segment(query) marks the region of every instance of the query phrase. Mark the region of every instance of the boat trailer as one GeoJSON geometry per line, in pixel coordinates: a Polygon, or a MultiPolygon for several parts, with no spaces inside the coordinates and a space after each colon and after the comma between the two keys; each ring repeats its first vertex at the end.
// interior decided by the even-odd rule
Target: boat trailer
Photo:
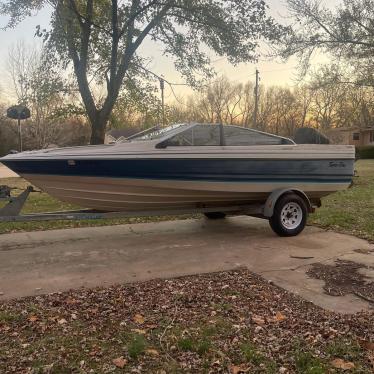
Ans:
{"type": "Polygon", "coordinates": [[[12,191],[18,189],[5,186],[0,186],[0,202],[4,202],[8,203],[2,208],[0,208],[0,222],[18,222],[41,221],[68,220],[90,220],[113,219],[142,217],[155,216],[170,216],[199,214],[214,213],[218,211],[230,215],[249,215],[259,217],[263,217],[264,211],[264,204],[257,204],[216,207],[196,206],[196,208],[140,211],[109,212],[85,209],[68,211],[38,213],[20,214],[28,198],[31,193],[42,193],[31,186],[27,187],[23,192],[17,196],[12,196],[12,191]]]}

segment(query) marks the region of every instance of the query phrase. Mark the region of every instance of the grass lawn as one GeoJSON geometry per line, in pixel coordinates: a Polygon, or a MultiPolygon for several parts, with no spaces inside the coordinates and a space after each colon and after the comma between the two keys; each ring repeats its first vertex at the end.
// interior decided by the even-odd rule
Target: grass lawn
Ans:
{"type": "Polygon", "coordinates": [[[322,207],[317,210],[310,218],[310,223],[321,227],[352,234],[374,242],[374,160],[359,160],[356,164],[357,175],[354,179],[354,184],[352,188],[329,196],[322,201],[322,207]]]}
{"type": "MultiPolygon", "coordinates": [[[[369,240],[374,241],[374,160],[359,160],[356,165],[358,175],[354,180],[354,186],[347,190],[333,194],[323,200],[323,206],[319,209],[310,218],[310,223],[321,227],[352,234],[369,240]]],[[[168,216],[166,217],[149,217],[103,220],[67,221],[36,222],[20,223],[0,223],[0,234],[21,231],[30,231],[80,227],[113,225],[129,223],[147,222],[151,222],[174,219],[183,219],[187,216],[172,217],[168,216]]],[[[63,203],[55,199],[44,193],[39,194],[31,194],[24,208],[24,213],[30,213],[67,210],[78,208],[71,205],[63,203]]],[[[27,182],[19,178],[0,180],[0,184],[4,184],[22,189],[26,188],[27,182]]]]}

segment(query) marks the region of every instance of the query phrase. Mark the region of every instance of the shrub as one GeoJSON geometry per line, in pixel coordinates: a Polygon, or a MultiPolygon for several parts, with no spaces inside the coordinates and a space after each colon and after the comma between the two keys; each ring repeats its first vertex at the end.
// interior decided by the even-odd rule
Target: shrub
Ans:
{"type": "Polygon", "coordinates": [[[0,157],[7,155],[9,151],[13,149],[18,150],[18,139],[17,128],[12,125],[10,121],[5,120],[2,118],[0,118],[0,157]]]}
{"type": "Polygon", "coordinates": [[[298,144],[330,144],[330,140],[325,136],[316,130],[316,129],[308,127],[302,127],[304,128],[299,128],[296,132],[294,137],[294,141],[298,144]]]}
{"type": "Polygon", "coordinates": [[[359,146],[357,147],[356,148],[356,153],[358,158],[361,159],[374,159],[374,146],[359,146]]]}

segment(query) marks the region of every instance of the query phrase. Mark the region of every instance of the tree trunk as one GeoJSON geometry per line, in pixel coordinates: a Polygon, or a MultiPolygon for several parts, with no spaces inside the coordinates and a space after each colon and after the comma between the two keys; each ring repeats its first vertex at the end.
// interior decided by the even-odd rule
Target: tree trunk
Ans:
{"type": "Polygon", "coordinates": [[[92,118],[90,118],[91,126],[91,134],[90,143],[91,145],[95,145],[104,144],[106,131],[107,118],[103,118],[100,114],[100,112],[99,112],[92,118]]]}

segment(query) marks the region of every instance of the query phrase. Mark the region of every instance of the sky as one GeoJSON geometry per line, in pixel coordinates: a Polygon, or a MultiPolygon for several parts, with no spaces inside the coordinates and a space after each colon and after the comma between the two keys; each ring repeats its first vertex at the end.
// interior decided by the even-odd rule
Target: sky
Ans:
{"type": "MultiPolygon", "coordinates": [[[[243,82],[254,79],[255,68],[260,70],[261,83],[265,85],[287,85],[292,87],[296,84],[297,68],[297,61],[293,58],[286,62],[262,58],[256,63],[241,64],[237,66],[233,66],[228,63],[226,59],[220,59],[212,54],[213,65],[219,75],[227,75],[232,81],[243,82]]],[[[4,31],[0,29],[0,73],[2,77],[7,76],[6,63],[9,48],[19,41],[23,41],[28,45],[37,45],[40,41],[35,35],[36,26],[39,25],[43,28],[48,28],[50,14],[48,9],[44,9],[36,15],[23,21],[18,27],[4,31]]],[[[160,53],[160,48],[154,43],[146,41],[142,48],[142,54],[152,58],[153,62],[148,67],[157,74],[162,75],[169,81],[183,83],[183,79],[175,70],[172,62],[160,53]]],[[[284,23],[287,12],[284,1],[274,0],[268,0],[267,2],[270,8],[270,14],[279,21],[284,23]]],[[[192,92],[184,87],[175,87],[176,96],[182,97],[192,92]]],[[[11,94],[7,83],[0,83],[0,89],[5,93],[9,95],[11,94]]],[[[338,4],[340,0],[322,0],[326,5],[331,6],[338,4]]],[[[0,15],[0,28],[5,26],[7,19],[0,15]]],[[[171,97],[169,92],[166,97],[171,97]]]]}

